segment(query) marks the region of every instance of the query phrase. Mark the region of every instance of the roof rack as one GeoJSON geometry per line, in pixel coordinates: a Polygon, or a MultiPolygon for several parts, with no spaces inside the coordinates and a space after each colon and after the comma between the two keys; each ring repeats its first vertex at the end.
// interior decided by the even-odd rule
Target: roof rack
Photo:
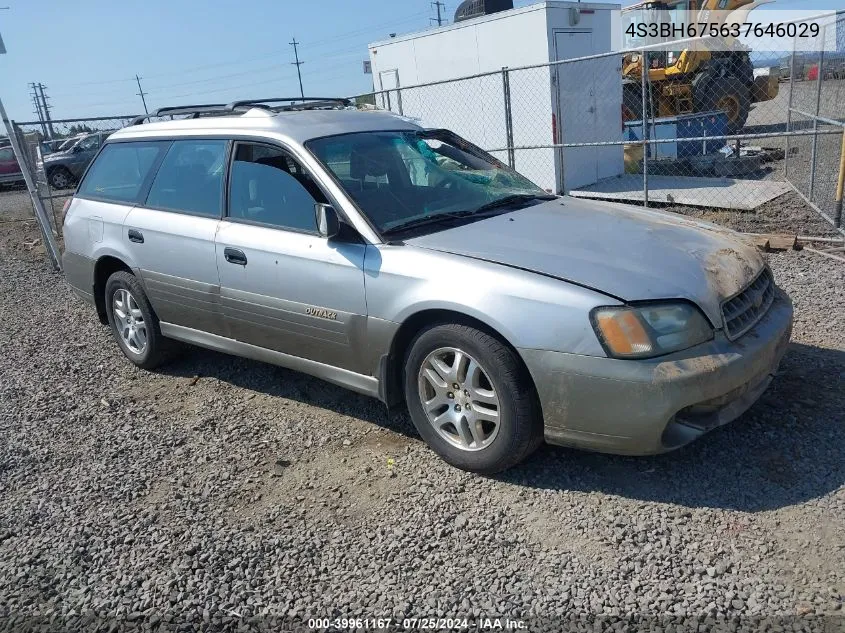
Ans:
{"type": "Polygon", "coordinates": [[[182,115],[190,114],[194,118],[198,118],[200,114],[207,113],[226,112],[227,104],[203,104],[199,105],[190,105],[158,108],[155,112],[136,117],[130,124],[130,126],[142,124],[146,119],[154,117],[182,115]]]}
{"type": "Polygon", "coordinates": [[[315,109],[329,107],[346,107],[352,104],[351,99],[332,97],[306,97],[292,97],[245,100],[234,101],[227,105],[228,108],[233,110],[247,106],[252,107],[256,107],[276,111],[300,109],[315,109]],[[266,105],[272,103],[288,103],[291,105],[283,106],[272,106],[266,105]]]}
{"type": "Polygon", "coordinates": [[[335,107],[346,107],[351,105],[351,100],[344,98],[286,97],[284,98],[276,98],[234,101],[228,104],[208,104],[177,106],[160,108],[154,112],[138,116],[131,122],[130,126],[138,125],[153,117],[184,115],[192,115],[191,118],[197,118],[203,114],[222,114],[246,111],[250,108],[259,108],[271,111],[303,110],[335,107]],[[290,104],[285,106],[271,106],[272,103],[285,103],[290,104]]]}

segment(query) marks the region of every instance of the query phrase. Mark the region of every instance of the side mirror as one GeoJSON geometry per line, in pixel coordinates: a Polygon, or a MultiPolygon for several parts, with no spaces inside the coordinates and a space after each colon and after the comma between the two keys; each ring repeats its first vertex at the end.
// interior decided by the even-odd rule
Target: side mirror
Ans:
{"type": "Polygon", "coordinates": [[[317,229],[320,235],[329,239],[334,237],[340,232],[340,222],[336,211],[332,205],[321,203],[315,203],[315,209],[316,223],[317,229]]]}

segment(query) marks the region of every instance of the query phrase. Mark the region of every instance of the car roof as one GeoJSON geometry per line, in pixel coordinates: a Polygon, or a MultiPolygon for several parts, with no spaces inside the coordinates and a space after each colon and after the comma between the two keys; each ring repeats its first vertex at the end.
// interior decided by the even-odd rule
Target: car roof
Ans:
{"type": "Polygon", "coordinates": [[[419,130],[424,129],[408,119],[389,112],[345,109],[293,111],[274,112],[259,108],[253,108],[240,115],[214,116],[149,123],[126,127],[111,135],[108,141],[160,137],[197,136],[203,134],[236,134],[241,133],[251,135],[271,134],[282,135],[300,143],[320,137],[359,132],[395,130],[419,130]]]}

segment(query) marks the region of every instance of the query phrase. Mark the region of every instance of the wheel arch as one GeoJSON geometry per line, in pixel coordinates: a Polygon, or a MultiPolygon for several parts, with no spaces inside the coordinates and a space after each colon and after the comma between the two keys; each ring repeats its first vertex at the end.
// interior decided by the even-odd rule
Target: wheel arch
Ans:
{"type": "Polygon", "coordinates": [[[101,256],[95,261],[94,270],[93,290],[96,309],[99,319],[104,325],[108,325],[108,319],[106,311],[105,294],[105,288],[107,281],[112,274],[122,270],[134,274],[132,268],[124,260],[119,257],[110,254],[101,256]]]}
{"type": "Polygon", "coordinates": [[[421,331],[427,328],[442,324],[455,323],[475,328],[495,338],[512,351],[534,392],[534,396],[538,397],[533,378],[517,348],[498,329],[479,318],[454,309],[442,308],[428,308],[417,311],[405,318],[391,340],[388,351],[379,361],[379,397],[390,409],[404,404],[404,390],[402,384],[405,358],[412,342],[421,331]]]}

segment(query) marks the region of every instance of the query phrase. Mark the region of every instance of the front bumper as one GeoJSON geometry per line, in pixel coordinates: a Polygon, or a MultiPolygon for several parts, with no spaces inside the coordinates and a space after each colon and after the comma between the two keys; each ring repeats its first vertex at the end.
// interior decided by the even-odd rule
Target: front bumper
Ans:
{"type": "Polygon", "coordinates": [[[641,455],[661,453],[681,447],[713,429],[734,420],[752,405],[768,386],[788,345],[792,327],[793,310],[789,298],[779,289],[775,300],[765,317],[738,340],[731,342],[720,332],[709,342],[680,352],[650,360],[623,360],[528,349],[519,350],[535,382],[544,414],[546,442],[611,453],[641,455]]]}

